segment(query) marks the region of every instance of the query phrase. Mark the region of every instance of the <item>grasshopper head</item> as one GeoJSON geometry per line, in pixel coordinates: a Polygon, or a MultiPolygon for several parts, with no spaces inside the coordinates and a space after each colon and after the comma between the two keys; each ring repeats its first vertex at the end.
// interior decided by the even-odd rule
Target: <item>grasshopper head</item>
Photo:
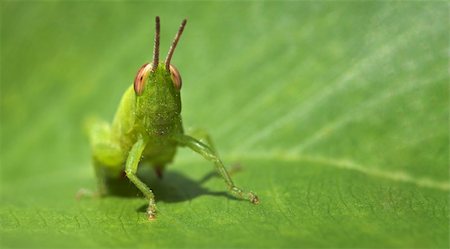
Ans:
{"type": "Polygon", "coordinates": [[[152,122],[158,125],[163,125],[172,122],[174,118],[178,118],[181,111],[181,106],[180,91],[182,83],[180,74],[176,67],[170,63],[173,53],[186,24],[186,20],[183,21],[170,48],[166,59],[164,63],[159,63],[160,19],[156,16],[156,28],[155,41],[153,55],[153,62],[144,64],[139,70],[134,81],[134,89],[136,96],[136,115],[140,116],[146,119],[146,117],[152,119],[152,122]]]}

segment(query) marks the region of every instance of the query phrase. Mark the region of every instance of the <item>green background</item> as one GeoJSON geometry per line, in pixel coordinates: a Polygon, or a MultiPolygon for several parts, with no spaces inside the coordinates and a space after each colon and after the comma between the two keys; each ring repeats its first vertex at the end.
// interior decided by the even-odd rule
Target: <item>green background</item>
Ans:
{"type": "Polygon", "coordinates": [[[1,247],[14,248],[148,247],[152,248],[181,247],[323,248],[449,248],[449,232],[449,77],[448,72],[449,14],[446,2],[281,2],[136,2],[127,4],[118,2],[77,2],[65,3],[30,1],[25,2],[3,1],[1,5],[1,194],[0,218],[1,247]],[[145,220],[145,199],[116,197],[75,200],[75,193],[81,188],[95,188],[88,143],[82,129],[83,119],[92,114],[111,121],[122,93],[131,83],[139,67],[150,60],[156,14],[161,16],[161,51],[164,56],[182,18],[187,17],[188,23],[173,59],[183,78],[183,119],[186,127],[208,128],[227,166],[240,163],[242,170],[232,176],[239,186],[257,192],[262,200],[259,206],[227,197],[222,180],[211,175],[213,167],[199,156],[182,148],[161,182],[148,171],[158,202],[158,218],[152,222],[145,220]]]}

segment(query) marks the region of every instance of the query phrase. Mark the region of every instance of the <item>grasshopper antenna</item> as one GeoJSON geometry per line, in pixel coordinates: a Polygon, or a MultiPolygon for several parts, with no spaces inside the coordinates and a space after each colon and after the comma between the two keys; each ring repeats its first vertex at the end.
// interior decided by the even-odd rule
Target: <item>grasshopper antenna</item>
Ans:
{"type": "Polygon", "coordinates": [[[172,43],[168,53],[167,57],[165,61],[165,67],[168,72],[170,68],[171,57],[172,58],[174,51],[180,38],[185,26],[188,20],[184,19],[181,24],[179,29],[172,43]]]}
{"type": "Polygon", "coordinates": [[[151,72],[155,72],[156,68],[157,69],[159,61],[159,53],[160,35],[160,20],[159,16],[156,16],[155,20],[156,24],[156,30],[154,43],[153,58],[153,63],[152,65],[151,72]]]}

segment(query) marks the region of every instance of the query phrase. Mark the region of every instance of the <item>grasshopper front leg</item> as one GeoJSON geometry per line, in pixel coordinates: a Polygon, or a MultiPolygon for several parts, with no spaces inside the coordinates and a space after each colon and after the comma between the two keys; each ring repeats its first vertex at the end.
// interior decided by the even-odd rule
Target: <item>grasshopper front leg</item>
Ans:
{"type": "Polygon", "coordinates": [[[252,204],[259,204],[259,198],[252,192],[247,192],[235,186],[224,165],[215,151],[205,144],[190,136],[186,135],[177,135],[173,138],[182,146],[186,146],[203,156],[206,159],[214,163],[216,169],[227,185],[229,190],[231,194],[238,198],[243,199],[249,200],[252,204]]]}
{"type": "Polygon", "coordinates": [[[147,209],[147,214],[149,219],[154,219],[156,214],[156,204],[153,192],[152,192],[148,186],[137,177],[136,173],[138,168],[139,162],[146,145],[146,142],[140,137],[130,150],[126,163],[125,170],[126,175],[133,183],[144,195],[149,201],[149,205],[147,209]]]}

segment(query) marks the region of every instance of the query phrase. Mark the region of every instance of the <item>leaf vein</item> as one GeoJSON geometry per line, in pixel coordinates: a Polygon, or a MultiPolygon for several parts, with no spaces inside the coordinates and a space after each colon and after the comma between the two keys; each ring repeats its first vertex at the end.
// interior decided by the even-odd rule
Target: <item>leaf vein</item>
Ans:
{"type": "Polygon", "coordinates": [[[236,156],[232,156],[241,159],[247,158],[245,159],[274,159],[292,162],[297,162],[301,161],[330,166],[335,168],[347,170],[356,171],[371,176],[402,183],[409,183],[421,187],[446,191],[450,191],[450,183],[447,181],[442,181],[436,180],[426,177],[415,177],[404,171],[391,171],[385,170],[372,166],[365,166],[350,160],[346,159],[328,158],[320,156],[302,154],[286,153],[259,153],[255,152],[251,153],[249,152],[244,155],[236,156]]]}

